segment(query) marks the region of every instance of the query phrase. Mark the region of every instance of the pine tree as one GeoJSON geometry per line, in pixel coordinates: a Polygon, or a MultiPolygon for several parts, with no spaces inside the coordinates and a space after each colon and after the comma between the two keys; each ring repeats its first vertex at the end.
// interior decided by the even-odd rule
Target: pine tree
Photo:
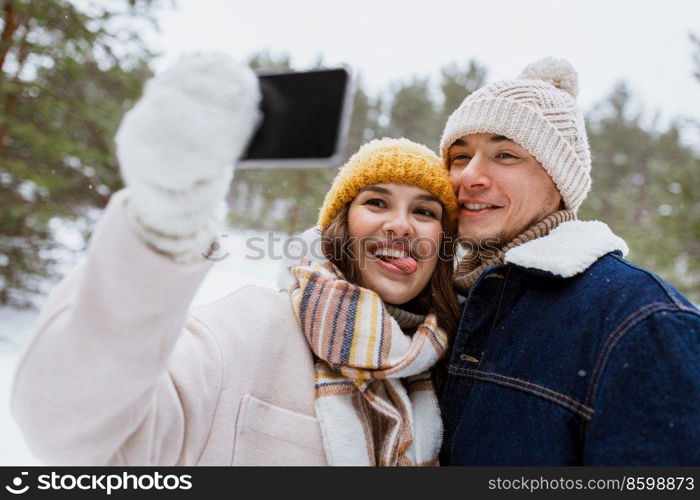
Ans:
{"type": "Polygon", "coordinates": [[[2,6],[0,33],[0,240],[0,304],[28,304],[26,292],[36,290],[40,278],[52,274],[51,250],[56,247],[51,230],[51,221],[56,218],[78,219],[86,216],[90,207],[103,207],[112,192],[120,187],[112,143],[121,116],[137,99],[144,81],[150,74],[148,63],[152,56],[140,40],[135,22],[143,24],[158,7],[158,0],[119,0],[104,6],[81,3],[81,8],[66,0],[4,0],[2,6]]]}
{"type": "Polygon", "coordinates": [[[358,77],[355,82],[355,87],[350,127],[347,140],[345,155],[347,157],[353,154],[364,144],[375,138],[377,138],[379,134],[378,120],[380,112],[380,104],[379,99],[374,99],[368,95],[364,87],[361,77],[358,77]]]}
{"type": "Polygon", "coordinates": [[[425,145],[434,150],[438,149],[439,133],[437,129],[441,126],[438,122],[435,103],[433,98],[428,80],[424,78],[414,78],[410,81],[394,84],[393,97],[388,109],[389,123],[385,134],[394,138],[403,137],[425,145]]]}
{"type": "Polygon", "coordinates": [[[670,281],[695,301],[700,300],[700,246],[700,193],[697,188],[700,184],[700,159],[695,151],[681,142],[680,125],[673,123],[663,132],[643,125],[643,113],[632,109],[632,96],[625,85],[619,84],[605,101],[588,118],[589,132],[593,161],[592,171],[593,189],[582,208],[581,217],[585,219],[599,219],[609,224],[630,246],[630,260],[654,271],[670,281]]]}
{"type": "Polygon", "coordinates": [[[482,86],[486,83],[487,69],[475,60],[471,60],[464,66],[453,63],[446,66],[441,69],[441,81],[440,86],[443,97],[443,102],[439,114],[438,119],[440,123],[444,124],[447,120],[449,116],[462,102],[465,98],[482,86]]]}

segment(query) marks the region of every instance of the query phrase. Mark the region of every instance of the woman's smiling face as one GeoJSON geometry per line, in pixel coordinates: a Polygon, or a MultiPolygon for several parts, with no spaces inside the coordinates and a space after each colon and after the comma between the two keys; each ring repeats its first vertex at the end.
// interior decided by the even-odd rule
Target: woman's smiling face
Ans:
{"type": "Polygon", "coordinates": [[[406,184],[387,183],[368,186],[361,191],[350,204],[348,215],[348,229],[351,240],[350,248],[360,271],[360,286],[374,290],[387,303],[398,305],[410,301],[420,293],[429,281],[437,264],[443,229],[441,221],[443,208],[438,198],[422,188],[406,184]]]}

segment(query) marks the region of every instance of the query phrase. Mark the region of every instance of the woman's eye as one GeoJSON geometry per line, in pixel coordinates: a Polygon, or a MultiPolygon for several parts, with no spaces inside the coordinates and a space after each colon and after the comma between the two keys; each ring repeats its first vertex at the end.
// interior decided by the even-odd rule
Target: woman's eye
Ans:
{"type": "Polygon", "coordinates": [[[386,208],[386,204],[383,200],[379,199],[370,199],[366,201],[365,200],[365,205],[369,205],[374,206],[381,208],[386,208]]]}
{"type": "Polygon", "coordinates": [[[417,214],[437,219],[437,217],[435,213],[431,210],[426,208],[420,208],[416,210],[417,214]]]}

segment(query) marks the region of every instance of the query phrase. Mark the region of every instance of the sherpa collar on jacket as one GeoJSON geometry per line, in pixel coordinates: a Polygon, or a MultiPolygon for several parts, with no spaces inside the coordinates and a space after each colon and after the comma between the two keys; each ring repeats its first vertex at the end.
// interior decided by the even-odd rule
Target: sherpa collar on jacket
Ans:
{"type": "Polygon", "coordinates": [[[596,262],[602,256],[613,251],[620,251],[624,257],[630,250],[624,240],[614,234],[605,223],[598,221],[582,221],[576,220],[562,223],[551,231],[548,235],[528,242],[511,249],[505,255],[505,262],[530,269],[534,269],[546,272],[558,277],[568,278],[583,272],[596,262]]]}

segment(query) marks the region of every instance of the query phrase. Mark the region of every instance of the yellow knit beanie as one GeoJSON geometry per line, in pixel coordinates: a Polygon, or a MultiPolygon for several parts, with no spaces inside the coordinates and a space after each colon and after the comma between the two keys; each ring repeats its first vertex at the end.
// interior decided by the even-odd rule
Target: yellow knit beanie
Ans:
{"type": "Polygon", "coordinates": [[[318,225],[324,231],[334,218],[346,204],[352,201],[363,188],[380,183],[400,183],[413,185],[425,189],[439,198],[448,215],[450,227],[445,230],[452,230],[458,214],[457,201],[452,189],[448,173],[439,157],[428,148],[404,138],[396,139],[385,138],[373,140],[360,148],[338,172],[320,210],[318,225]]]}

